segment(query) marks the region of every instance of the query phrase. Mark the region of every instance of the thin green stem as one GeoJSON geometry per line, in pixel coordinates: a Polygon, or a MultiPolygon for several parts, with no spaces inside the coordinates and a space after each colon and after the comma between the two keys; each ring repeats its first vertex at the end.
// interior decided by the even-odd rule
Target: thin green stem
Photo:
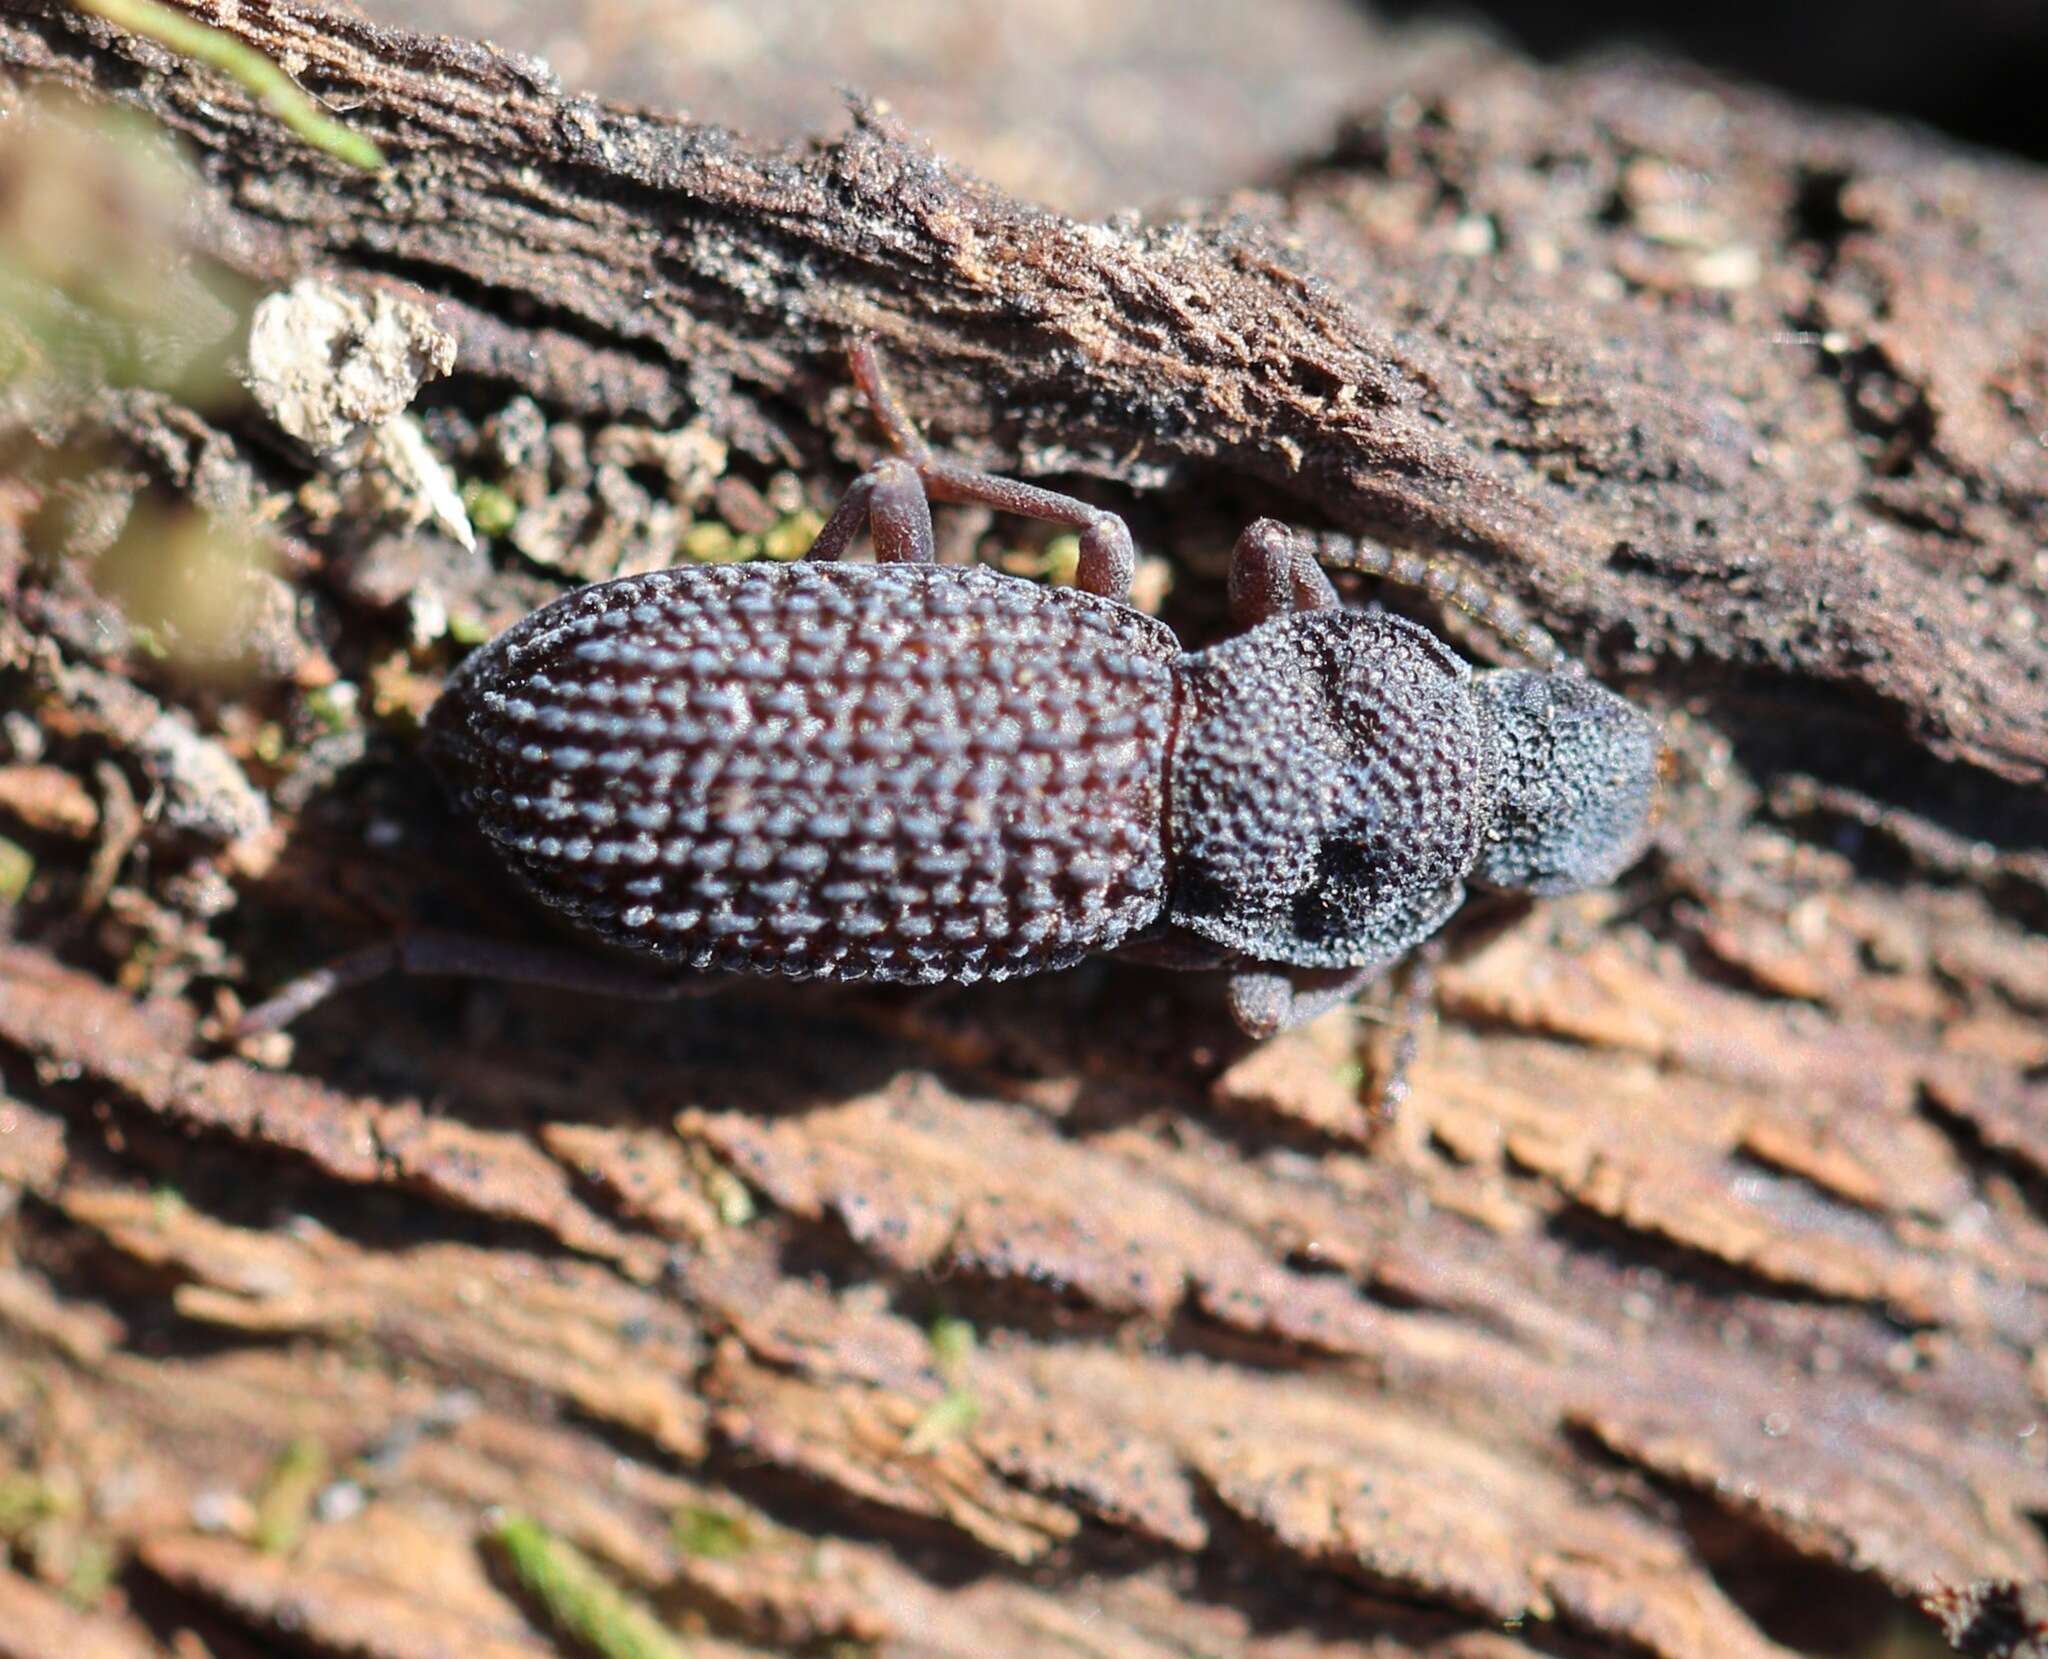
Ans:
{"type": "Polygon", "coordinates": [[[280,67],[262,53],[223,32],[154,0],[73,0],[78,7],[116,25],[156,41],[180,55],[225,73],[243,86],[260,105],[300,138],[345,163],[372,172],[384,166],[384,154],[373,141],[329,117],[280,67]]]}
{"type": "Polygon", "coordinates": [[[687,1650],[646,1610],[609,1581],[586,1556],[530,1518],[513,1512],[497,1516],[489,1525],[486,1537],[500,1552],[525,1591],[538,1603],[557,1630],[604,1659],[687,1659],[687,1650]]]}

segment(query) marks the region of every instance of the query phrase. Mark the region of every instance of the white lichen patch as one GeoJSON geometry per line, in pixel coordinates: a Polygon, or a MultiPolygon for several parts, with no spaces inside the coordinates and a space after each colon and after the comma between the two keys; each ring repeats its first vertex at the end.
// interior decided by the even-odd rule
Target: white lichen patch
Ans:
{"type": "Polygon", "coordinates": [[[356,291],[309,277],[258,304],[252,318],[246,380],[255,398],[280,428],[315,451],[328,471],[355,473],[344,492],[351,508],[416,527],[429,524],[468,550],[475,536],[454,479],[407,411],[424,381],[451,372],[457,341],[420,306],[388,293],[356,291]]]}
{"type": "Polygon", "coordinates": [[[456,341],[422,307],[385,292],[360,293],[310,276],[258,303],[252,318],[245,380],[254,397],[281,429],[320,453],[338,449],[365,428],[375,426],[407,409],[424,381],[449,373],[455,361],[456,341]]]}

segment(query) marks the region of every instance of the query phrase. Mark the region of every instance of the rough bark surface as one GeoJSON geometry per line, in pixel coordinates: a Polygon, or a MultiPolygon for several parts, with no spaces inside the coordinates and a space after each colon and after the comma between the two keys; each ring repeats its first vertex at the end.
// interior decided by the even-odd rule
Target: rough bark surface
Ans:
{"type": "MultiPolygon", "coordinates": [[[[1276,183],[1184,218],[1080,224],[978,184],[870,109],[836,139],[771,153],[727,132],[566,96],[536,64],[282,0],[194,8],[265,51],[388,151],[383,174],[350,175],[291,139],[222,78],[50,0],[0,4],[0,132],[32,130],[47,93],[146,111],[197,159],[185,258],[254,291],[310,271],[423,301],[458,353],[414,407],[436,452],[517,508],[471,558],[434,530],[378,528],[254,411],[111,391],[9,436],[0,488],[0,833],[35,862],[0,942],[0,1655],[549,1654],[560,1638],[480,1536],[495,1505],[527,1512],[685,1632],[693,1653],[1731,1656],[1940,1650],[1926,1599],[1970,1652],[2022,1651],[2048,1540],[2048,180],[1891,126],[1810,112],[1641,60],[1550,72],[1482,53],[1358,110],[1334,145],[1276,183]],[[459,648],[575,580],[801,523],[875,448],[840,353],[871,333],[936,442],[1117,505],[1160,558],[1140,585],[1188,639],[1219,627],[1222,551],[1254,510],[1463,558],[1667,720],[1677,765],[1655,855],[1617,889],[1498,924],[1453,959],[1398,1124],[1377,1137],[1364,1100],[1379,1039],[1368,1008],[1246,1050],[1206,981],[1105,964],[1003,988],[913,996],[769,988],[655,1011],[487,986],[393,983],[328,1006],[274,1053],[223,1055],[206,1035],[217,1004],[421,916],[514,935],[533,924],[434,804],[411,727],[459,648]],[[123,515],[154,499],[260,524],[280,551],[222,682],[165,657],[102,591],[123,515]]],[[[952,515],[954,547],[1027,564],[1015,528],[952,515]]]]}

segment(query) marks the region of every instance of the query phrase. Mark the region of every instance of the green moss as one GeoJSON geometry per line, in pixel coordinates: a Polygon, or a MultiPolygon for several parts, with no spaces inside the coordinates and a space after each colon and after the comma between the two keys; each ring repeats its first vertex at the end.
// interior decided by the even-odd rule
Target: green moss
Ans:
{"type": "Polygon", "coordinates": [[[1052,538],[1045,547],[1043,573],[1046,580],[1056,585],[1071,586],[1078,570],[1080,544],[1078,535],[1064,534],[1052,538]]]}
{"type": "Polygon", "coordinates": [[[716,564],[733,562],[741,556],[737,550],[739,540],[729,526],[719,521],[709,520],[692,525],[681,538],[681,550],[686,559],[697,563],[716,564]]]}
{"type": "Polygon", "coordinates": [[[315,1498],[330,1476],[330,1464],[325,1448],[314,1439],[294,1439],[275,1463],[257,1500],[253,1542],[263,1553],[282,1556],[293,1554],[302,1538],[315,1498]]]}
{"type": "Polygon", "coordinates": [[[460,611],[450,611],[448,619],[446,634],[456,644],[465,648],[473,648],[486,642],[492,636],[488,624],[480,617],[472,613],[460,611]]]}
{"type": "Polygon", "coordinates": [[[266,721],[256,729],[250,740],[250,750],[256,759],[266,765],[275,766],[282,762],[289,749],[288,737],[282,725],[274,721],[266,721]]]}
{"type": "Polygon", "coordinates": [[[760,538],[762,554],[769,559],[787,562],[801,557],[811,547],[825,522],[823,516],[814,510],[805,508],[782,518],[760,538]]]}
{"type": "Polygon", "coordinates": [[[752,1527],[744,1516],[705,1505],[690,1505],[677,1510],[671,1518],[671,1534],[677,1549],[686,1555],[710,1559],[730,1559],[748,1553],[757,1543],[752,1527]]]}
{"type": "Polygon", "coordinates": [[[358,702],[352,685],[346,692],[338,688],[347,682],[337,682],[336,685],[317,687],[305,693],[304,704],[307,714],[330,734],[339,734],[349,731],[358,723],[358,702]]]}
{"type": "Polygon", "coordinates": [[[800,558],[812,545],[825,519],[813,509],[802,508],[779,519],[763,533],[739,533],[720,520],[708,520],[692,525],[681,538],[680,551],[689,562],[708,564],[744,563],[762,559],[787,562],[800,558]]]}
{"type": "Polygon", "coordinates": [[[1008,574],[1060,586],[1071,586],[1078,570],[1079,554],[1079,537],[1073,533],[1053,536],[1042,548],[1024,547],[1003,548],[993,555],[993,564],[999,569],[1008,574]]]}
{"type": "Polygon", "coordinates": [[[976,1350],[977,1340],[973,1325],[967,1321],[949,1316],[940,1316],[933,1321],[928,1334],[935,1367],[949,1384],[958,1385],[976,1350]]]}
{"type": "Polygon", "coordinates": [[[95,1534],[88,1534],[78,1540],[62,1586],[63,1597],[73,1608],[83,1611],[91,1610],[104,1599],[114,1580],[118,1563],[112,1542],[95,1534]]]}
{"type": "Polygon", "coordinates": [[[33,1475],[17,1473],[0,1476],[0,1539],[18,1538],[39,1523],[62,1514],[65,1507],[47,1483],[33,1475]]]}
{"type": "Polygon", "coordinates": [[[963,1391],[950,1391],[925,1410],[904,1440],[903,1451],[911,1455],[923,1455],[963,1436],[979,1419],[981,1408],[976,1396],[963,1391]]]}
{"type": "Polygon", "coordinates": [[[968,1321],[942,1316],[934,1320],[928,1332],[934,1367],[948,1386],[946,1393],[925,1410],[904,1441],[904,1452],[915,1455],[929,1452],[967,1432],[981,1416],[981,1404],[970,1386],[969,1369],[977,1344],[974,1328],[968,1321]]]}
{"type": "Polygon", "coordinates": [[[28,851],[13,841],[0,836],[0,903],[9,904],[16,903],[25,895],[35,872],[35,861],[28,851]]]}
{"type": "Polygon", "coordinates": [[[501,536],[511,529],[518,516],[518,506],[508,492],[496,485],[477,480],[469,480],[462,486],[462,500],[471,523],[479,534],[494,537],[501,536]]]}
{"type": "Polygon", "coordinates": [[[743,1227],[755,1219],[757,1210],[752,1193],[743,1180],[700,1142],[690,1141],[687,1146],[686,1154],[699,1183],[700,1190],[716,1211],[722,1224],[728,1227],[743,1227]]]}
{"type": "Polygon", "coordinates": [[[663,1628],[652,1614],[617,1587],[580,1551],[527,1516],[509,1512],[495,1519],[486,1540],[499,1553],[519,1583],[558,1633],[606,1659],[687,1659],[687,1649],[663,1628]]]}

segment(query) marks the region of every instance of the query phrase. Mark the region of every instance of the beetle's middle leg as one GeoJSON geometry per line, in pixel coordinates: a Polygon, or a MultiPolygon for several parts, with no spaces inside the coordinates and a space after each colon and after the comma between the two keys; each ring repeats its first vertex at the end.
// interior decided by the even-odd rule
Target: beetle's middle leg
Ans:
{"type": "MultiPolygon", "coordinates": [[[[933,452],[918,433],[884,381],[873,346],[863,340],[850,349],[853,375],[901,458],[896,465],[909,469],[921,486],[921,495],[941,502],[976,505],[1077,530],[1080,547],[1074,585],[1083,591],[1127,602],[1136,564],[1135,547],[1128,528],[1119,516],[1071,497],[1016,479],[987,473],[933,452]]],[[[829,550],[808,556],[835,557],[857,530],[861,514],[881,485],[875,484],[857,505],[850,494],[817,540],[829,550]],[[838,529],[836,542],[826,542],[838,529]]],[[[854,486],[856,492],[888,463],[881,463],[854,486]]],[[[881,532],[877,522],[878,556],[881,532]]]]}
{"type": "Polygon", "coordinates": [[[1339,608],[1342,601],[1307,544],[1279,521],[1264,517],[1249,524],[1237,538],[1228,572],[1228,597],[1232,621],[1245,630],[1288,613],[1339,608]]]}
{"type": "Polygon", "coordinates": [[[807,560],[834,560],[840,557],[864,524],[869,528],[878,562],[937,563],[936,544],[927,494],[916,470],[909,461],[891,457],[878,462],[855,481],[803,557],[807,560]]]}

